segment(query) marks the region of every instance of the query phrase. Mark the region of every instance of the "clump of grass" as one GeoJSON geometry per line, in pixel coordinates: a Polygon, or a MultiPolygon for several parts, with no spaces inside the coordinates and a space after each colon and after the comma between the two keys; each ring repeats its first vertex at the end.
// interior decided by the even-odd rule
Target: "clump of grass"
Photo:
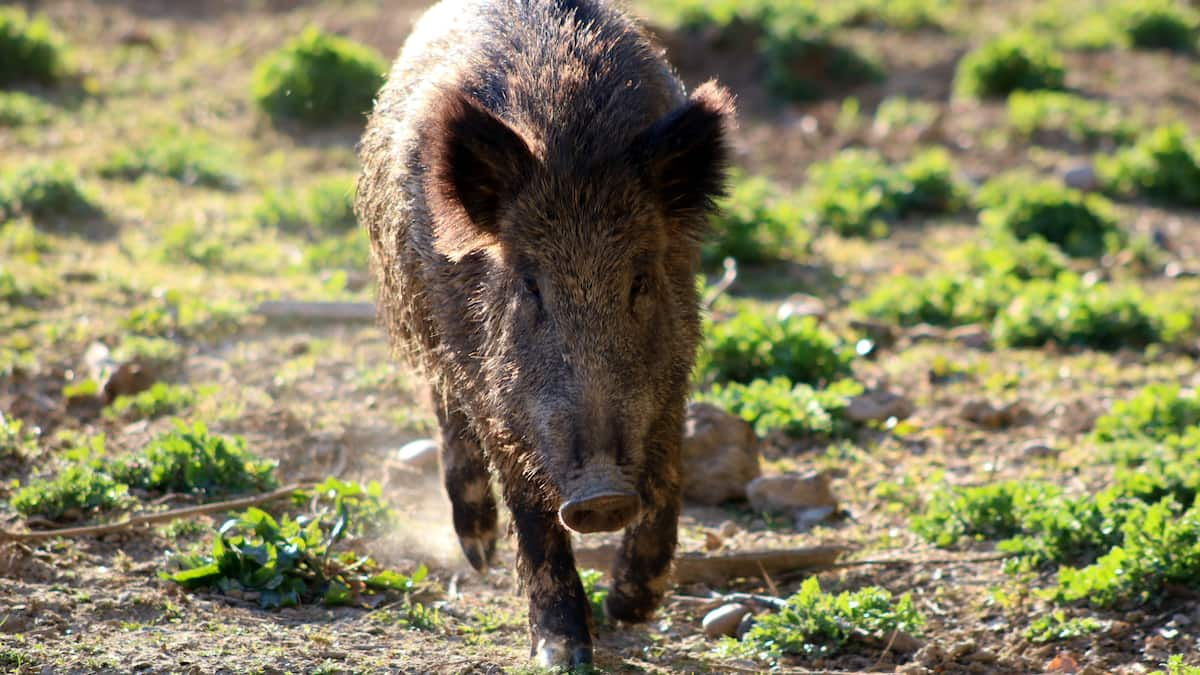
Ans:
{"type": "Polygon", "coordinates": [[[1200,142],[1190,137],[1182,124],[1171,124],[1158,127],[1143,137],[1134,145],[1112,156],[1096,156],[1095,166],[1099,180],[1107,192],[1122,196],[1141,196],[1172,204],[1187,206],[1200,206],[1200,142]]]}
{"type": "Polygon", "coordinates": [[[760,378],[785,377],[792,381],[813,384],[831,381],[849,374],[852,355],[838,337],[820,326],[813,317],[789,317],[781,321],[755,311],[745,310],[724,321],[713,322],[708,328],[704,350],[699,358],[698,372],[705,381],[729,381],[747,383],[760,378]]]}
{"type": "Polygon", "coordinates": [[[602,572],[592,569],[579,569],[578,573],[591,609],[594,623],[601,626],[607,621],[604,609],[604,604],[608,595],[608,589],[600,585],[602,572]]]}
{"type": "Polygon", "coordinates": [[[879,135],[885,135],[895,130],[910,127],[924,127],[929,125],[937,118],[938,110],[936,106],[930,102],[898,96],[894,96],[883,100],[877,108],[874,115],[873,128],[879,135]]]}
{"type": "Polygon", "coordinates": [[[952,3],[942,0],[858,0],[854,2],[838,3],[844,5],[845,16],[840,22],[849,25],[875,24],[902,31],[913,31],[925,29],[944,29],[948,21],[952,3]]]}
{"type": "Polygon", "coordinates": [[[1162,441],[1185,432],[1188,428],[1200,426],[1200,391],[1183,389],[1173,384],[1159,383],[1147,386],[1128,400],[1115,402],[1108,413],[1098,418],[1093,428],[1093,438],[1099,442],[1109,442],[1147,438],[1162,441]]]}
{"type": "Polygon", "coordinates": [[[232,189],[238,186],[239,178],[235,167],[237,160],[228,148],[217,143],[203,133],[172,130],[154,135],[151,139],[134,145],[118,147],[99,169],[100,176],[134,180],[146,175],[155,175],[174,179],[186,185],[197,185],[222,189],[232,189]]]}
{"type": "Polygon", "coordinates": [[[22,92],[8,92],[0,91],[0,127],[11,127],[40,124],[49,120],[51,116],[51,108],[36,98],[22,92]]]}
{"type": "Polygon", "coordinates": [[[139,337],[164,338],[171,336],[198,337],[203,335],[227,333],[237,329],[247,311],[245,306],[235,301],[205,298],[175,289],[169,289],[157,297],[132,308],[120,323],[123,328],[139,337]]]}
{"type": "Polygon", "coordinates": [[[739,176],[733,182],[728,196],[722,199],[718,208],[711,218],[712,231],[702,251],[702,262],[709,267],[719,264],[728,256],[742,263],[751,264],[783,258],[788,251],[805,247],[811,237],[800,227],[801,215],[793,196],[784,194],[764,177],[759,176],[751,177],[739,176]]]}
{"type": "Polygon", "coordinates": [[[1007,306],[1020,289],[1022,283],[1016,277],[1004,275],[979,276],[938,270],[923,276],[898,275],[883,281],[865,297],[854,304],[855,311],[876,318],[907,326],[925,323],[934,325],[949,326],[991,322],[1000,310],[1007,306]]]}
{"type": "Polygon", "coordinates": [[[991,181],[982,188],[977,199],[985,207],[979,218],[984,227],[1010,235],[1020,240],[1039,237],[1058,246],[1069,255],[1080,257],[1097,257],[1120,246],[1122,238],[1114,208],[1106,199],[1097,195],[1088,195],[1051,181],[1037,181],[1021,176],[1002,176],[991,181]]]}
{"type": "Polygon", "coordinates": [[[395,514],[383,498],[381,485],[374,480],[365,485],[350,481],[342,481],[334,477],[328,477],[325,481],[307,490],[297,491],[293,496],[293,502],[298,505],[318,504],[320,513],[327,511],[331,514],[344,514],[349,521],[347,532],[355,536],[369,536],[378,534],[395,519],[395,514]]]}
{"type": "Polygon", "coordinates": [[[1062,609],[1036,617],[1023,634],[1026,639],[1038,644],[1071,639],[1099,631],[1102,627],[1101,622],[1091,617],[1073,617],[1068,619],[1062,609]]]}
{"type": "Polygon", "coordinates": [[[1170,341],[1174,336],[1172,327],[1180,323],[1179,317],[1159,315],[1137,287],[1115,287],[1101,283],[1088,285],[1074,275],[1064,274],[1053,280],[1035,280],[1028,282],[997,317],[993,329],[993,336],[999,345],[1013,347],[1038,347],[1052,342],[1064,346],[1074,346],[1105,350],[1128,348],[1141,348],[1156,342],[1170,341]]]}
{"type": "Polygon", "coordinates": [[[851,432],[853,425],[843,416],[851,398],[863,392],[861,385],[851,380],[840,380],[821,390],[802,383],[796,384],[784,377],[777,377],[769,380],[757,379],[747,384],[735,382],[714,384],[709,390],[699,395],[698,400],[709,402],[747,421],[761,437],[778,430],[791,437],[824,439],[842,436],[851,432]]]}
{"type": "Polygon", "coordinates": [[[247,450],[243,438],[210,434],[203,424],[197,423],[190,428],[180,423],[172,430],[157,437],[139,452],[119,459],[112,466],[113,475],[131,486],[162,492],[196,492],[208,494],[253,491],[273,488],[276,484],[274,473],[276,462],[257,457],[247,450]]]}
{"type": "Polygon", "coordinates": [[[370,557],[351,550],[335,550],[348,533],[362,531],[363,525],[355,522],[356,512],[336,500],[347,491],[337,488],[332,498],[325,492],[318,493],[318,511],[294,519],[286,514],[279,520],[262,510],[251,508],[225,522],[218,531],[210,551],[201,555],[176,554],[171,562],[179,571],[159,575],[190,589],[206,588],[255,594],[262,608],[275,608],[317,602],[332,606],[355,604],[372,595],[386,594],[403,601],[413,628],[433,628],[439,623],[437,613],[414,605],[417,598],[433,590],[426,580],[426,568],[422,566],[408,576],[383,568],[370,557]]]}
{"type": "Polygon", "coordinates": [[[821,657],[835,654],[846,644],[860,636],[886,640],[894,631],[916,634],[924,624],[924,619],[914,606],[908,593],[895,599],[885,588],[870,587],[834,595],[821,590],[816,577],[809,577],[795,594],[787,599],[786,606],[777,612],[760,615],[755,624],[740,641],[725,637],[718,648],[726,654],[775,661],[786,655],[821,657]]]}
{"type": "Polygon", "coordinates": [[[314,234],[325,233],[341,233],[354,228],[357,222],[353,209],[354,179],[347,177],[338,176],[321,179],[301,190],[289,189],[268,191],[253,212],[254,220],[261,226],[287,232],[298,232],[314,234]]]}
{"type": "MultiPolygon", "coordinates": [[[[114,479],[110,473],[88,461],[76,461],[52,477],[36,479],[18,489],[11,498],[10,504],[14,510],[25,516],[38,516],[52,520],[58,520],[68,516],[76,518],[81,517],[94,510],[110,510],[130,504],[131,498],[128,493],[128,486],[114,479]]],[[[87,445],[74,449],[69,455],[88,456],[103,453],[104,437],[94,437],[87,445]]]]}
{"type": "Polygon", "coordinates": [[[126,334],[121,337],[120,341],[112,351],[112,358],[119,363],[134,361],[161,370],[179,361],[182,356],[182,348],[175,342],[166,338],[148,337],[126,334]]]}
{"type": "Polygon", "coordinates": [[[970,271],[976,275],[987,277],[1012,277],[1023,281],[1033,279],[1053,279],[1069,268],[1068,258],[1058,246],[1041,237],[1019,240],[1013,237],[993,236],[986,243],[966,245],[954,253],[966,262],[970,271]]]}
{"type": "Polygon", "coordinates": [[[210,393],[211,389],[198,390],[190,387],[157,382],[150,389],[131,396],[118,396],[105,411],[105,416],[111,419],[119,419],[130,421],[154,418],[177,414],[194,406],[199,398],[210,393]]]}
{"type": "Polygon", "coordinates": [[[1073,142],[1093,144],[1106,139],[1120,145],[1134,141],[1137,135],[1137,127],[1121,113],[1119,109],[1103,101],[1088,99],[1069,93],[1054,91],[1015,91],[1008,98],[1006,107],[1008,122],[1019,134],[1036,139],[1058,136],[1064,136],[1073,142]]]}
{"type": "Polygon", "coordinates": [[[26,305],[49,296],[51,292],[51,288],[43,279],[33,278],[28,274],[21,274],[8,269],[6,265],[0,262],[0,303],[15,305],[26,305]]]}
{"type": "Polygon", "coordinates": [[[0,410],[0,458],[14,458],[21,459],[33,455],[37,449],[37,433],[32,430],[26,429],[22,421],[13,417],[7,416],[0,410]]]}
{"type": "Polygon", "coordinates": [[[0,88],[20,82],[33,82],[53,85],[65,75],[65,61],[66,43],[59,33],[53,29],[44,16],[30,17],[21,6],[0,7],[0,88]]]}
{"type": "Polygon", "coordinates": [[[1027,33],[1015,33],[1002,36],[969,53],[959,63],[955,78],[955,91],[961,95],[976,98],[994,98],[1005,97],[1017,90],[1059,90],[1064,88],[1066,71],[1062,57],[1048,44],[1037,37],[1027,33]]]}
{"type": "Polygon", "coordinates": [[[1114,25],[1125,37],[1131,47],[1143,49],[1163,49],[1181,52],[1192,52],[1196,47],[1198,22],[1195,12],[1186,9],[1168,0],[1137,0],[1119,3],[1111,11],[1111,19],[1114,25]]]}
{"type": "Polygon", "coordinates": [[[826,162],[815,163],[809,169],[807,184],[801,198],[814,226],[827,227],[844,236],[883,236],[887,234],[889,222],[920,213],[943,213],[955,211],[963,205],[963,190],[954,175],[954,168],[948,155],[940,149],[928,150],[917,155],[908,163],[899,167],[891,166],[876,152],[850,149],[841,152],[826,162]]]}
{"type": "Polygon", "coordinates": [[[318,272],[331,269],[348,270],[367,270],[369,251],[368,238],[362,229],[354,229],[344,234],[326,237],[306,248],[303,254],[303,264],[305,268],[318,272]]]}
{"type": "Polygon", "coordinates": [[[315,125],[358,120],[370,110],[374,97],[384,82],[387,65],[380,55],[370,48],[341,37],[325,33],[314,27],[310,27],[258,63],[253,74],[252,96],[259,108],[275,120],[289,119],[315,125]]]}
{"type": "Polygon", "coordinates": [[[1164,665],[1167,671],[1155,671],[1150,675],[1200,675],[1200,667],[1187,665],[1183,664],[1183,655],[1172,655],[1164,665]]]}
{"type": "Polygon", "coordinates": [[[37,162],[25,164],[0,175],[0,222],[19,215],[27,215],[36,221],[55,217],[70,216],[87,216],[99,214],[100,210],[91,194],[77,174],[63,162],[37,162]]]}

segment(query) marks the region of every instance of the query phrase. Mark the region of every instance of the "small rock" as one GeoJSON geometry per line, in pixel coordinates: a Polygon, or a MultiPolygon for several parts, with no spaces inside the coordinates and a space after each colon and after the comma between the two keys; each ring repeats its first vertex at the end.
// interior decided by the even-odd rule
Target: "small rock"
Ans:
{"type": "Polygon", "coordinates": [[[786,299],[779,307],[777,311],[777,320],[783,321],[790,317],[795,316],[800,317],[811,316],[821,320],[827,316],[826,304],[819,298],[805,294],[794,294],[786,299]]]}
{"type": "Polygon", "coordinates": [[[1020,400],[1001,406],[996,406],[984,399],[974,399],[965,402],[960,410],[960,414],[962,418],[990,429],[1000,429],[1027,421],[1032,415],[1020,400]]]}
{"type": "Polygon", "coordinates": [[[873,342],[880,348],[887,348],[895,344],[897,337],[895,328],[889,324],[883,322],[871,320],[858,319],[850,322],[851,329],[862,334],[873,342]]]}
{"type": "Polygon", "coordinates": [[[920,324],[911,328],[906,334],[909,341],[914,344],[944,340],[946,336],[946,331],[938,327],[927,324],[920,324]]]}
{"type": "Polygon", "coordinates": [[[722,548],[724,544],[722,537],[718,534],[710,530],[704,530],[705,540],[705,550],[710,552],[722,548]]]}
{"type": "Polygon", "coordinates": [[[836,511],[838,503],[830,488],[828,475],[823,472],[813,472],[805,475],[791,474],[758,477],[746,486],[746,494],[752,506],[758,511],[792,511],[798,509],[816,507],[829,507],[836,511]]]}
{"type": "Polygon", "coordinates": [[[158,380],[158,375],[154,369],[136,362],[127,362],[119,365],[104,382],[102,389],[102,398],[106,404],[110,403],[118,397],[135,395],[151,388],[158,380]]]}
{"type": "Polygon", "coordinates": [[[759,441],[750,425],[744,420],[728,413],[716,406],[705,403],[691,403],[688,408],[683,447],[683,492],[685,499],[700,504],[715,505],[725,501],[745,499],[746,484],[760,475],[759,456],[759,441]]]}
{"type": "Polygon", "coordinates": [[[436,469],[438,465],[438,443],[432,439],[419,439],[406,444],[397,451],[396,456],[400,462],[410,467],[424,471],[436,469]]]}
{"type": "Polygon", "coordinates": [[[1023,447],[1020,452],[1021,456],[1026,459],[1046,459],[1058,455],[1060,451],[1050,446],[1040,442],[1033,442],[1023,447]]]}
{"type": "Polygon", "coordinates": [[[702,620],[702,625],[705,635],[711,639],[735,635],[737,630],[743,619],[748,614],[753,614],[749,607],[739,603],[729,603],[721,606],[709,612],[702,620]]]}
{"type": "Polygon", "coordinates": [[[977,324],[973,324],[953,328],[946,335],[949,339],[956,342],[969,349],[984,350],[990,349],[992,345],[992,339],[990,331],[984,326],[977,324]]]}
{"type": "Polygon", "coordinates": [[[894,417],[898,419],[908,418],[914,411],[914,405],[904,397],[898,394],[884,390],[870,390],[851,399],[843,413],[848,420],[859,423],[874,421],[882,421],[894,417]]]}
{"type": "Polygon", "coordinates": [[[1089,163],[1080,163],[1071,165],[1064,169],[1061,175],[1062,180],[1065,185],[1071,188],[1084,191],[1091,191],[1097,189],[1099,185],[1094,167],[1089,163]]]}
{"type": "Polygon", "coordinates": [[[722,522],[718,530],[721,536],[727,539],[737,535],[740,531],[739,526],[731,520],[727,520],[722,522]]]}

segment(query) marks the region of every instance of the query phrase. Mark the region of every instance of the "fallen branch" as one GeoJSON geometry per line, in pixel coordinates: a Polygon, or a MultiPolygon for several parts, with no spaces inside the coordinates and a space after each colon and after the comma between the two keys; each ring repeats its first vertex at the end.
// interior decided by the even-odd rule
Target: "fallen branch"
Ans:
{"type": "MultiPolygon", "coordinates": [[[[678,584],[703,583],[711,585],[720,585],[737,578],[758,578],[764,575],[776,575],[802,569],[827,569],[834,565],[838,557],[848,549],[840,546],[820,546],[808,548],[743,552],[717,555],[705,554],[683,554],[676,558],[673,571],[673,581],[678,584]]],[[[608,572],[616,552],[614,545],[576,549],[575,556],[578,565],[608,572]]]]}
{"type": "Polygon", "coordinates": [[[707,290],[701,304],[704,309],[710,309],[717,299],[721,295],[729,289],[736,280],[738,275],[738,269],[736,260],[731,257],[726,257],[723,262],[724,272],[722,277],[712,286],[707,290]]]}
{"type": "Polygon", "coordinates": [[[60,537],[95,536],[134,529],[135,527],[230,510],[240,509],[258,505],[291,495],[295,491],[311,487],[313,483],[295,483],[270,492],[247,497],[170,510],[162,512],[135,515],[126,520],[115,523],[40,531],[24,532],[13,532],[0,529],[0,542],[9,541],[35,541],[60,537]]]}
{"type": "Polygon", "coordinates": [[[1019,556],[1019,553],[1004,553],[966,558],[916,559],[899,558],[893,559],[859,560],[831,564],[830,568],[845,568],[861,566],[886,566],[893,565],[898,566],[931,565],[969,564],[1000,561],[1019,556]]]}
{"type": "Polygon", "coordinates": [[[373,303],[302,301],[267,301],[260,304],[255,310],[257,314],[273,319],[317,321],[353,321],[370,322],[375,320],[377,312],[373,303]]]}

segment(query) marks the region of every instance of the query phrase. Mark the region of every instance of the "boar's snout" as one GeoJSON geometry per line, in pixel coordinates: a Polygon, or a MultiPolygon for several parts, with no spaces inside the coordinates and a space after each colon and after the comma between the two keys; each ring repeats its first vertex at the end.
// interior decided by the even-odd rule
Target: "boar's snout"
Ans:
{"type": "Polygon", "coordinates": [[[559,515],[562,524],[571,530],[584,534],[620,530],[634,520],[641,508],[640,497],[634,492],[602,488],[585,496],[569,499],[560,506],[559,515]]]}

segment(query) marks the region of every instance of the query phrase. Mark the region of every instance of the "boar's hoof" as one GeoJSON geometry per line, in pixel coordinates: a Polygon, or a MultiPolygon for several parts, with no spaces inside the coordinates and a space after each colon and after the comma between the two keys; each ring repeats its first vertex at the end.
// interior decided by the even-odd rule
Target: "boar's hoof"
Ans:
{"type": "Polygon", "coordinates": [[[536,655],[537,664],[541,667],[548,668],[590,666],[593,662],[593,654],[592,647],[588,645],[570,645],[564,640],[560,638],[542,638],[537,642],[536,655]]]}
{"type": "Polygon", "coordinates": [[[619,585],[611,589],[604,603],[604,614],[611,620],[627,623],[643,623],[650,620],[657,609],[659,597],[647,589],[625,589],[632,590],[632,594],[623,593],[619,585]]]}
{"type": "Polygon", "coordinates": [[[484,574],[492,561],[495,552],[496,542],[495,536],[486,536],[484,537],[460,537],[460,545],[468,561],[475,570],[484,574]]]}
{"type": "Polygon", "coordinates": [[[560,519],[563,525],[576,532],[583,533],[614,531],[622,529],[634,519],[640,510],[640,499],[636,494],[620,493],[605,493],[580,499],[572,499],[562,505],[559,512],[560,519]]]}

